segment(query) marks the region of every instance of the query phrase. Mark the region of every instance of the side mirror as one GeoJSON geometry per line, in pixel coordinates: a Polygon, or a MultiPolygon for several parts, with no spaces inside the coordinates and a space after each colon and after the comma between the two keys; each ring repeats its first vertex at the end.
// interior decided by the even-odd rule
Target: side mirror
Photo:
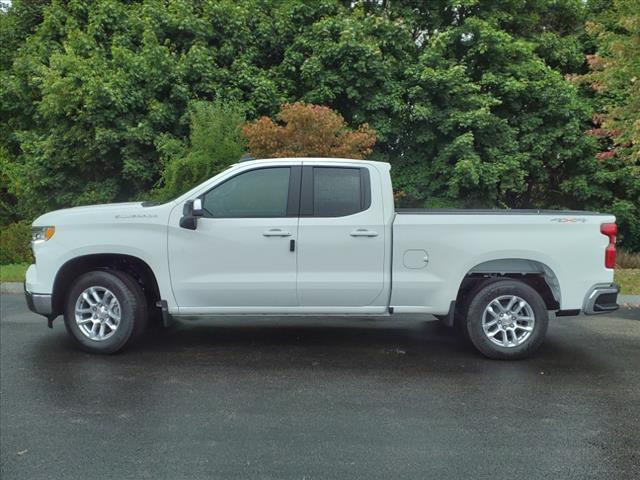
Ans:
{"type": "Polygon", "coordinates": [[[196,230],[198,221],[198,217],[204,216],[204,211],[202,207],[202,199],[198,198],[197,199],[188,201],[184,203],[183,210],[183,215],[180,220],[180,227],[192,230],[196,230]]]}
{"type": "Polygon", "coordinates": [[[195,217],[200,217],[204,215],[204,212],[201,198],[195,198],[197,199],[193,200],[192,209],[191,215],[195,217]]]}
{"type": "Polygon", "coordinates": [[[183,206],[183,216],[191,216],[193,209],[193,205],[194,201],[193,200],[189,200],[185,202],[183,206]]]}
{"type": "Polygon", "coordinates": [[[196,230],[197,226],[197,217],[189,216],[184,216],[180,218],[179,226],[182,228],[193,230],[196,230]]]}

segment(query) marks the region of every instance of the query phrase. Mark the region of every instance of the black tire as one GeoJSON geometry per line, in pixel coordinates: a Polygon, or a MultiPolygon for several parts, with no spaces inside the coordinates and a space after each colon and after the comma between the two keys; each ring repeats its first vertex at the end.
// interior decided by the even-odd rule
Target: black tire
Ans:
{"type": "Polygon", "coordinates": [[[117,270],[109,270],[107,271],[119,277],[134,294],[136,298],[141,300],[136,303],[137,310],[135,316],[134,329],[131,340],[132,341],[138,338],[147,328],[149,321],[149,311],[147,299],[141,286],[130,274],[117,270]]]}
{"type": "MultiPolygon", "coordinates": [[[[490,282],[476,289],[468,305],[464,330],[470,341],[477,350],[488,358],[496,359],[513,360],[527,358],[539,348],[544,340],[548,326],[548,313],[546,305],[541,296],[531,287],[525,283],[517,280],[507,279],[490,282]],[[494,343],[484,331],[482,322],[486,307],[494,300],[503,296],[516,296],[527,302],[533,313],[535,321],[533,325],[533,329],[519,345],[504,346],[494,343]]],[[[513,339],[513,334],[509,333],[507,337],[507,343],[513,339]]],[[[497,341],[508,333],[498,333],[497,341]]],[[[519,329],[520,334],[525,333],[519,329]]]]}
{"type": "Polygon", "coordinates": [[[73,284],[69,290],[65,304],[64,320],[67,332],[77,345],[83,350],[91,353],[112,354],[126,347],[141,331],[140,323],[144,327],[147,310],[146,301],[142,290],[131,277],[121,272],[99,270],[86,273],[80,276],[73,284]],[[102,340],[93,340],[82,332],[75,319],[75,310],[76,302],[83,292],[90,287],[99,287],[110,290],[120,305],[120,320],[116,329],[109,337],[102,340]]]}
{"type": "Polygon", "coordinates": [[[479,282],[474,286],[465,294],[458,297],[457,301],[456,310],[454,316],[454,328],[456,332],[464,342],[470,345],[473,345],[467,328],[467,320],[470,304],[480,290],[496,282],[504,281],[502,278],[488,278],[479,282]]]}

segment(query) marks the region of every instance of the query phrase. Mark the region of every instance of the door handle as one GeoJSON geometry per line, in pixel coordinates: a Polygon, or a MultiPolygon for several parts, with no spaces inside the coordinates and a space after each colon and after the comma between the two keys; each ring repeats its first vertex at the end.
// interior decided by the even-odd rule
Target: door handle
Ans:
{"type": "Polygon", "coordinates": [[[349,234],[353,237],[374,237],[378,236],[378,232],[366,229],[357,229],[353,231],[349,234]]]}
{"type": "Polygon", "coordinates": [[[268,237],[286,237],[291,236],[291,232],[280,229],[270,229],[263,232],[263,236],[268,237]]]}

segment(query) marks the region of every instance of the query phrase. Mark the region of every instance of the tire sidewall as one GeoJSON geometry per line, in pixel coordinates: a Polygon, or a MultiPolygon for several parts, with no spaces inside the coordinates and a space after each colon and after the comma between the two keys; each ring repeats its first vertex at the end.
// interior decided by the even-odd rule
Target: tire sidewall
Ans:
{"type": "Polygon", "coordinates": [[[142,289],[136,281],[130,274],[117,270],[108,270],[108,272],[116,276],[126,285],[137,300],[135,306],[135,312],[134,316],[135,320],[131,338],[131,342],[141,336],[146,327],[148,322],[148,308],[146,298],[142,289]]]}
{"type": "Polygon", "coordinates": [[[519,359],[527,357],[540,347],[546,335],[548,324],[548,312],[543,299],[533,288],[522,282],[515,280],[504,280],[494,282],[480,288],[470,302],[467,314],[466,328],[469,338],[475,347],[487,357],[497,359],[519,359]],[[490,340],[483,331],[482,320],[486,306],[493,300],[504,295],[515,295],[524,299],[532,307],[535,317],[534,330],[524,343],[515,347],[504,347],[497,345],[490,340]]]}
{"type": "Polygon", "coordinates": [[[132,336],[136,319],[136,299],[126,284],[117,276],[105,271],[93,271],[85,274],[78,278],[69,291],[65,304],[65,312],[64,316],[65,326],[70,335],[81,348],[92,353],[113,353],[123,348],[132,336]],[[113,335],[107,339],[100,341],[92,340],[82,333],[75,320],[75,309],[76,301],[83,291],[92,286],[98,286],[110,290],[116,297],[120,305],[121,318],[118,327],[113,335]]]}

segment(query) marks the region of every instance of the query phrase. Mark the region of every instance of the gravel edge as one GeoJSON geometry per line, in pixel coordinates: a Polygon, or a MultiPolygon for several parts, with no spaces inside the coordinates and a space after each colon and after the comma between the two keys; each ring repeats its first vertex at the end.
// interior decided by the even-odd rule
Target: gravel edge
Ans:
{"type": "Polygon", "coordinates": [[[21,294],[24,293],[23,284],[19,282],[2,282],[0,285],[0,292],[3,293],[21,294]]]}

